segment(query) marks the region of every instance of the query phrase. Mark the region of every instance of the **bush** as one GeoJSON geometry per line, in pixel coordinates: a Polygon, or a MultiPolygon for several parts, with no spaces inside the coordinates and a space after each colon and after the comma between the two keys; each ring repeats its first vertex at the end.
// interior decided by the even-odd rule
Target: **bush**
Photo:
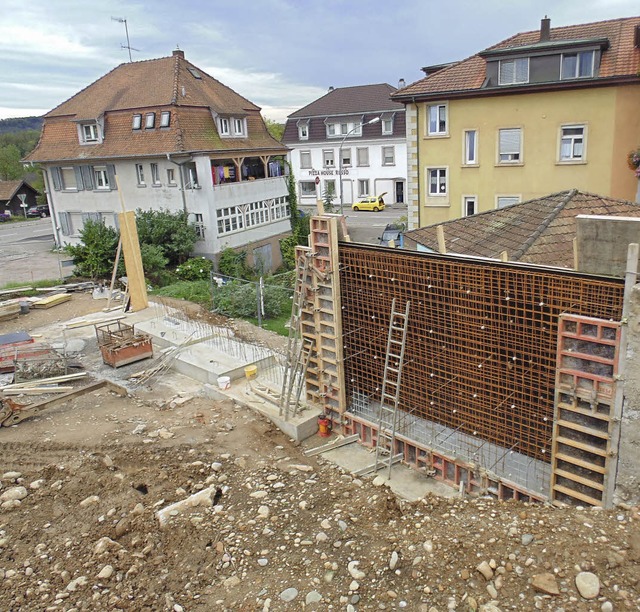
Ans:
{"type": "Polygon", "coordinates": [[[154,295],[162,296],[185,300],[200,304],[208,309],[211,308],[211,289],[210,282],[205,280],[195,281],[196,282],[185,281],[181,281],[153,291],[154,295]]]}
{"type": "Polygon", "coordinates": [[[213,266],[213,262],[205,257],[197,257],[188,260],[180,265],[176,270],[176,274],[179,279],[185,281],[208,280],[210,277],[213,266]]]}
{"type": "MultiPolygon", "coordinates": [[[[119,234],[113,227],[106,227],[103,221],[86,220],[80,233],[81,243],[77,245],[67,245],[65,249],[73,258],[76,275],[94,280],[111,277],[113,269],[115,256],[119,239],[119,234]]],[[[122,259],[118,271],[119,275],[124,273],[124,267],[122,259]]]]}
{"type": "MultiPolygon", "coordinates": [[[[214,288],[213,297],[213,306],[216,312],[235,318],[255,318],[257,314],[257,283],[253,282],[233,281],[219,287],[214,288]]],[[[265,285],[263,296],[265,318],[278,318],[289,313],[291,309],[291,290],[279,286],[265,285]]]]}
{"type": "Polygon", "coordinates": [[[197,240],[197,234],[194,226],[189,224],[187,213],[181,211],[173,212],[166,210],[150,210],[144,211],[139,208],[136,212],[136,221],[139,240],[141,244],[150,244],[160,246],[164,256],[168,259],[168,263],[173,266],[184,262],[192,251],[197,240]]]}
{"type": "Polygon", "coordinates": [[[218,261],[218,270],[221,275],[242,279],[249,279],[254,277],[246,262],[247,251],[236,251],[228,246],[220,254],[218,261]]]}
{"type": "Polygon", "coordinates": [[[163,251],[161,247],[157,245],[141,244],[140,246],[142,263],[145,274],[154,284],[159,284],[159,280],[162,276],[168,262],[167,258],[163,256],[163,251]]]}

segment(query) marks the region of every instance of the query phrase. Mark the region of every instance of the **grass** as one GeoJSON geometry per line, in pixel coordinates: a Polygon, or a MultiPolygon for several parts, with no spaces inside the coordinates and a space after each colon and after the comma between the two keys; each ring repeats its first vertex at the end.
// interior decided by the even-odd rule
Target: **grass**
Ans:
{"type": "Polygon", "coordinates": [[[180,281],[158,289],[154,289],[151,293],[155,295],[174,298],[181,299],[199,304],[208,309],[211,309],[211,290],[209,281],[205,280],[199,281],[180,281]]]}
{"type": "MultiPolygon", "coordinates": [[[[262,319],[262,328],[269,330],[284,336],[289,336],[289,329],[287,326],[291,317],[290,312],[275,319],[262,319]]],[[[257,326],[259,321],[255,318],[247,318],[246,320],[257,326]]]]}

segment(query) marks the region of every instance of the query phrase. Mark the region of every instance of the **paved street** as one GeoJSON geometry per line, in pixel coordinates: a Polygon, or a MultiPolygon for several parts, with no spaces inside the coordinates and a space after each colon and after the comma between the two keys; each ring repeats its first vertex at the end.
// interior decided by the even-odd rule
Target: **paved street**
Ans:
{"type": "Polygon", "coordinates": [[[50,217],[25,221],[8,223],[0,223],[0,287],[9,282],[28,283],[40,280],[59,280],[63,275],[68,276],[73,268],[62,267],[62,262],[69,258],[65,255],[59,255],[52,252],[54,244],[53,228],[50,217]]]}
{"type": "Polygon", "coordinates": [[[352,242],[358,242],[378,245],[381,236],[386,225],[397,221],[404,216],[406,222],[407,206],[400,204],[395,204],[391,206],[387,205],[385,210],[377,213],[366,211],[352,211],[350,207],[345,207],[345,213],[347,220],[347,225],[352,242]]]}

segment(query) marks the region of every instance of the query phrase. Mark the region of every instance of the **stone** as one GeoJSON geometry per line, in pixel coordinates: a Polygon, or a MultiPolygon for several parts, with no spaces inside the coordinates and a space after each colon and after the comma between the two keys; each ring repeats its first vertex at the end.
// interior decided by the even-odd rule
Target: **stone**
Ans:
{"type": "Polygon", "coordinates": [[[108,551],[113,548],[120,548],[120,545],[110,538],[108,537],[101,537],[96,543],[94,547],[94,554],[98,555],[108,551]]]}
{"type": "Polygon", "coordinates": [[[259,565],[263,567],[267,565],[268,563],[268,559],[264,558],[259,558],[257,561],[259,565]]]}
{"type": "Polygon", "coordinates": [[[115,532],[116,538],[119,538],[125,534],[130,530],[130,522],[126,517],[119,520],[116,524],[115,528],[115,532]]]}
{"type": "Polygon", "coordinates": [[[260,490],[258,491],[252,492],[249,496],[253,498],[260,499],[266,497],[267,497],[268,493],[266,490],[260,490]]]}
{"type": "Polygon", "coordinates": [[[100,498],[96,495],[92,495],[88,497],[81,501],[79,505],[82,507],[87,507],[100,501],[100,498]]]}
{"type": "Polygon", "coordinates": [[[349,591],[354,592],[358,590],[360,585],[359,585],[358,581],[354,580],[352,580],[349,586],[349,591]]]}
{"type": "Polygon", "coordinates": [[[613,604],[609,601],[604,601],[601,607],[601,612],[613,612],[614,608],[613,609],[613,604]]]}
{"type": "Polygon", "coordinates": [[[81,576],[71,581],[67,586],[66,590],[70,592],[76,591],[78,587],[86,585],[88,582],[88,578],[85,576],[81,576]]]}
{"type": "Polygon", "coordinates": [[[108,579],[112,576],[114,572],[114,568],[110,565],[105,565],[99,573],[97,577],[100,579],[104,580],[108,579]]]}
{"type": "Polygon", "coordinates": [[[0,495],[0,502],[19,500],[26,498],[28,494],[27,489],[23,486],[19,486],[15,487],[12,487],[8,489],[0,495]]]}
{"type": "Polygon", "coordinates": [[[289,602],[293,601],[298,595],[298,590],[292,587],[288,588],[281,592],[279,596],[282,601],[289,602]]]}
{"type": "Polygon", "coordinates": [[[383,476],[376,476],[373,481],[373,486],[378,487],[380,487],[384,485],[387,481],[383,476]]]}
{"type": "Polygon", "coordinates": [[[559,595],[560,593],[556,579],[554,575],[549,572],[535,575],[530,580],[532,587],[533,585],[534,590],[551,595],[559,595]]]}
{"type": "Polygon", "coordinates": [[[234,575],[224,580],[223,584],[227,589],[231,589],[239,585],[241,581],[239,577],[234,575]]]}
{"type": "Polygon", "coordinates": [[[394,570],[397,566],[399,558],[397,551],[393,551],[391,557],[389,564],[389,569],[394,570]]]}
{"type": "Polygon", "coordinates": [[[597,576],[590,572],[581,572],[576,576],[575,581],[576,587],[581,596],[586,599],[593,599],[598,597],[600,590],[600,582],[597,576]]]}
{"type": "Polygon", "coordinates": [[[535,537],[531,534],[523,534],[521,538],[521,544],[525,546],[530,545],[534,538],[535,537]]]}
{"type": "Polygon", "coordinates": [[[15,481],[22,477],[22,473],[15,471],[8,471],[3,474],[1,478],[3,479],[1,480],[6,480],[15,481]]]}
{"type": "Polygon", "coordinates": [[[493,584],[494,583],[488,583],[486,589],[492,599],[497,599],[498,595],[498,594],[497,590],[493,584]]]}
{"type": "Polygon", "coordinates": [[[492,578],[494,573],[488,562],[482,561],[475,569],[482,574],[484,578],[488,581],[492,578]]]}
{"type": "Polygon", "coordinates": [[[352,578],[356,580],[362,580],[366,576],[365,572],[361,571],[358,567],[360,562],[355,560],[349,562],[347,567],[348,571],[352,578]]]}

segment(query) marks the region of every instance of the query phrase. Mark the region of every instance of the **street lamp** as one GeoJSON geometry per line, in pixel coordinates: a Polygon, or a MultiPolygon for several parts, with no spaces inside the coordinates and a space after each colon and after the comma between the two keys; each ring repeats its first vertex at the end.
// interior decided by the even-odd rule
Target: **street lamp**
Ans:
{"type": "Polygon", "coordinates": [[[342,149],[345,142],[348,137],[351,133],[364,126],[373,124],[377,123],[381,120],[379,116],[377,116],[366,122],[357,124],[344,136],[340,144],[339,151],[339,179],[340,201],[340,206],[341,214],[344,214],[343,189],[342,180],[342,149]]]}

